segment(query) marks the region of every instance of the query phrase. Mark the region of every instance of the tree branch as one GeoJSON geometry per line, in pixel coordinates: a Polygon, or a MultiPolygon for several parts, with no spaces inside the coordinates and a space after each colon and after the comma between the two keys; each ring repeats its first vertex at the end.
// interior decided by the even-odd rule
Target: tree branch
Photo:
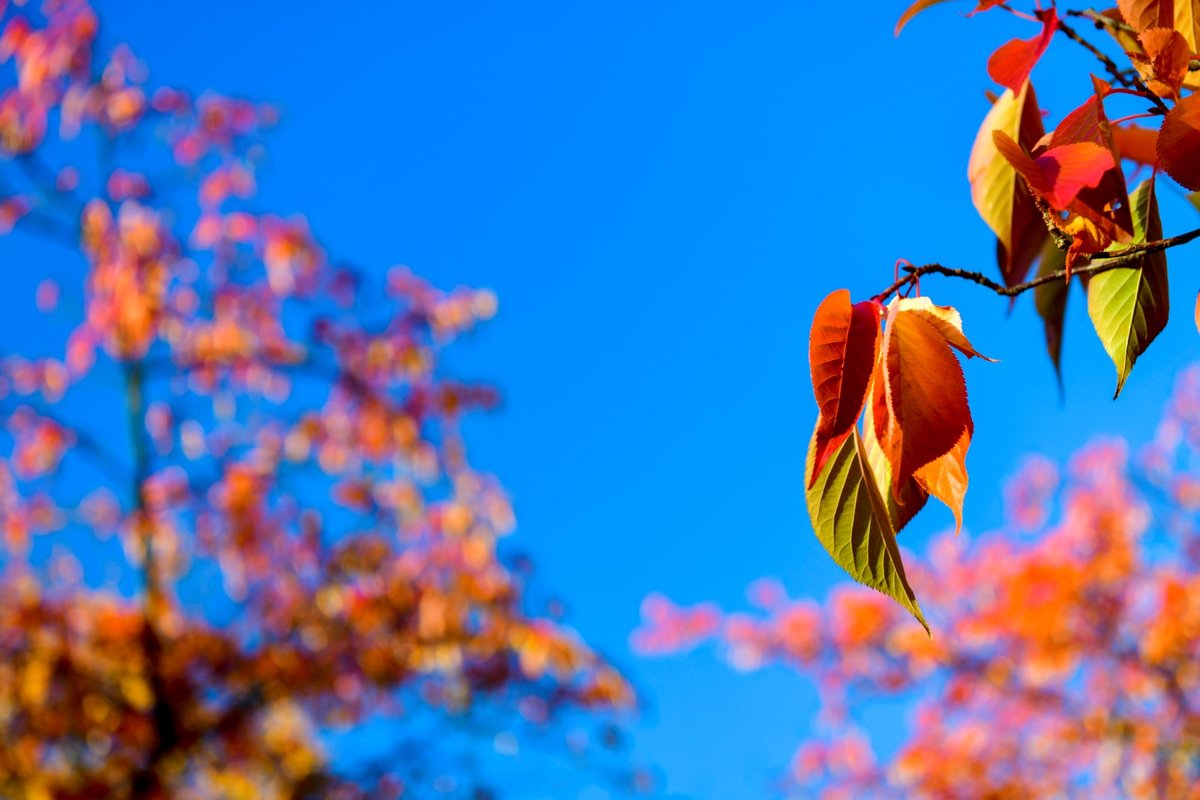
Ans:
{"type": "MultiPolygon", "coordinates": [[[[1063,20],[1059,19],[1057,29],[1070,39],[1081,45],[1100,61],[1115,81],[1125,87],[1135,89],[1154,105],[1156,113],[1165,115],[1170,109],[1162,99],[1148,89],[1135,70],[1132,74],[1122,71],[1114,61],[1093,44],[1085,39],[1063,20]]],[[[1092,11],[1086,12],[1067,11],[1067,15],[1076,16],[1092,20],[1099,29],[1111,20],[1092,11]]]]}
{"type": "MultiPolygon", "coordinates": [[[[1008,287],[979,272],[950,267],[935,263],[917,266],[909,265],[901,268],[906,274],[872,299],[882,302],[906,288],[917,284],[923,275],[935,274],[962,279],[984,287],[1001,296],[1014,297],[1039,286],[1059,280],[1066,280],[1069,276],[1065,270],[1050,273],[1008,287]]],[[[1071,270],[1070,275],[1085,276],[1104,272],[1138,262],[1147,255],[1185,244],[1200,237],[1200,228],[1179,235],[1149,242],[1131,244],[1117,251],[1092,255],[1089,265],[1071,270]]]]}

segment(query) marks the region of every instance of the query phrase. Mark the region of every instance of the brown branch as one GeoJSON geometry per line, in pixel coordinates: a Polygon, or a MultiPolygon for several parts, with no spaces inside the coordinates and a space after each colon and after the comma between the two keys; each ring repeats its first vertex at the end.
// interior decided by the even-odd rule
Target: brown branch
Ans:
{"type": "MultiPolygon", "coordinates": [[[[1059,19],[1057,29],[1070,39],[1081,45],[1100,61],[1115,81],[1127,88],[1131,88],[1137,91],[1153,104],[1156,112],[1165,115],[1170,110],[1162,98],[1150,91],[1135,71],[1131,74],[1122,71],[1114,61],[1093,44],[1085,39],[1064,21],[1059,19]]],[[[1099,20],[1108,21],[1107,18],[1092,12],[1075,12],[1067,11],[1069,15],[1079,16],[1094,21],[1098,28],[1105,24],[1099,20]]]]}
{"type": "Polygon", "coordinates": [[[1114,252],[1094,254],[1089,265],[1068,271],[1064,270],[1046,274],[1027,281],[1009,286],[1000,283],[979,272],[950,267],[935,263],[916,266],[909,265],[901,268],[906,274],[872,299],[882,302],[907,287],[916,285],[923,275],[935,274],[962,279],[984,287],[1001,296],[1014,297],[1039,286],[1059,280],[1066,280],[1070,275],[1085,276],[1100,273],[1138,262],[1147,255],[1185,244],[1200,237],[1200,228],[1179,235],[1155,241],[1132,244],[1114,252]]]}
{"type": "Polygon", "coordinates": [[[1068,38],[1082,46],[1100,61],[1115,81],[1128,88],[1132,88],[1134,83],[1107,54],[1102,51],[1095,45],[1083,38],[1075,29],[1068,25],[1060,18],[1058,24],[1058,31],[1062,33],[1068,38]]]}

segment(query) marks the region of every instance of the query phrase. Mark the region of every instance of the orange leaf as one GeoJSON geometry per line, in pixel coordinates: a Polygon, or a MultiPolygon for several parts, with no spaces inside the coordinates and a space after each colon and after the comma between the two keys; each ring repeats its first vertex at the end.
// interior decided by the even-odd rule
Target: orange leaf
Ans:
{"type": "Polygon", "coordinates": [[[989,59],[987,66],[989,75],[998,83],[1017,93],[1024,85],[1037,62],[1046,51],[1058,26],[1057,12],[1052,8],[1040,13],[1043,29],[1039,35],[1027,40],[1013,39],[998,48],[989,59]]]}
{"type": "Polygon", "coordinates": [[[1198,293],[1195,311],[1195,320],[1198,331],[1200,331],[1200,293],[1198,293]]]}
{"type": "Polygon", "coordinates": [[[961,316],[957,310],[950,306],[936,306],[928,297],[919,297],[904,300],[906,310],[924,315],[927,321],[934,325],[951,346],[969,358],[978,357],[993,364],[996,360],[983,355],[975,350],[964,334],[961,316]]]}
{"type": "Polygon", "coordinates": [[[1173,4],[1172,0],[1130,0],[1117,0],[1117,5],[1125,22],[1139,32],[1150,28],[1161,27],[1170,27],[1173,23],[1172,8],[1173,4]]]}
{"type": "Polygon", "coordinates": [[[851,304],[849,292],[843,289],[833,292],[822,301],[815,315],[810,335],[809,356],[813,387],[819,410],[819,416],[814,440],[816,450],[814,475],[819,474],[830,454],[836,450],[853,427],[864,405],[880,337],[879,306],[870,301],[851,304]]]}
{"type": "Polygon", "coordinates": [[[1157,151],[1160,162],[1168,175],[1190,190],[1200,190],[1200,94],[1191,94],[1178,102],[1165,117],[1158,138],[1157,151]]]}
{"type": "MultiPolygon", "coordinates": [[[[903,29],[911,19],[921,12],[930,7],[946,1],[947,0],[915,0],[904,12],[898,20],[894,30],[894,36],[898,37],[903,29]]],[[[1004,0],[980,0],[972,14],[981,12],[1000,4],[1004,0]]]]}
{"type": "Polygon", "coordinates": [[[956,522],[956,535],[961,531],[965,496],[968,486],[968,477],[965,460],[972,436],[972,426],[968,425],[950,451],[934,461],[917,470],[915,474],[916,479],[927,492],[940,500],[953,512],[956,522]]]}
{"type": "Polygon", "coordinates": [[[1157,153],[1158,130],[1130,124],[1125,126],[1117,126],[1112,128],[1113,140],[1121,157],[1156,169],[1160,166],[1157,153]]]}
{"type": "Polygon", "coordinates": [[[911,311],[911,301],[897,299],[890,304],[883,342],[884,386],[887,411],[886,428],[879,428],[881,444],[892,466],[894,488],[904,486],[917,470],[949,452],[971,423],[965,384],[960,366],[946,339],[927,315],[911,311]]]}
{"type": "Polygon", "coordinates": [[[1160,97],[1178,97],[1179,91],[1188,75],[1188,65],[1191,58],[1191,50],[1184,36],[1172,28],[1158,27],[1145,30],[1138,36],[1145,54],[1131,54],[1131,60],[1143,76],[1147,87],[1160,97]]]}

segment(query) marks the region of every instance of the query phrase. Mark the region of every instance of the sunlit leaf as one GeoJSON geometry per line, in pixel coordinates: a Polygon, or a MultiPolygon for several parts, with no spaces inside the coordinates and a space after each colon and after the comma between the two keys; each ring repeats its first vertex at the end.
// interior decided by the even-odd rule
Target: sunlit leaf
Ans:
{"type": "MultiPolygon", "coordinates": [[[[864,413],[862,439],[867,462],[884,499],[892,529],[898,534],[924,506],[929,495],[914,477],[900,487],[892,487],[892,469],[875,429],[875,412],[864,413]]],[[[880,402],[885,404],[883,385],[882,363],[879,363],[873,380],[872,397],[880,397],[880,402]]]]}
{"type": "Polygon", "coordinates": [[[1165,117],[1158,137],[1157,150],[1160,162],[1168,175],[1190,190],[1200,190],[1200,146],[1200,94],[1191,94],[1178,102],[1165,117]]]}
{"type": "Polygon", "coordinates": [[[1017,94],[1008,89],[998,98],[985,118],[973,145],[968,168],[973,202],[981,217],[997,237],[997,259],[1003,281],[1010,286],[1023,281],[1048,234],[1040,212],[1012,166],[999,152],[994,142],[994,132],[999,130],[1026,148],[1032,148],[1043,135],[1043,127],[1032,83],[1026,82],[1017,94]]]}
{"type": "Polygon", "coordinates": [[[1056,10],[1052,7],[1042,13],[1041,18],[1043,29],[1038,35],[1030,39],[1014,39],[1007,42],[995,51],[989,59],[987,65],[989,75],[999,84],[1017,93],[1023,87],[1034,67],[1049,46],[1058,25],[1058,19],[1056,10]]]}
{"type": "Polygon", "coordinates": [[[862,410],[874,367],[880,334],[879,306],[869,301],[852,304],[848,290],[837,290],[825,298],[817,309],[810,334],[809,357],[811,374],[819,415],[815,437],[817,472],[854,425],[862,410]]]}
{"type": "Polygon", "coordinates": [[[994,133],[996,147],[1022,177],[1026,183],[1056,210],[1066,210],[1083,189],[1097,186],[1106,173],[1114,167],[1115,161],[1110,149],[1092,142],[1078,142],[1049,148],[1036,157],[1032,156],[1001,130],[994,133]]]}
{"type": "Polygon", "coordinates": [[[952,449],[941,457],[919,469],[915,474],[915,478],[928,493],[941,501],[953,512],[956,523],[956,534],[961,531],[963,522],[963,507],[968,486],[968,477],[965,460],[973,432],[972,426],[968,425],[952,449]]]}
{"type": "MultiPolygon", "coordinates": [[[[890,597],[906,609],[929,631],[913,590],[908,582],[882,494],[872,478],[863,449],[862,440],[856,429],[830,456],[821,472],[808,481],[807,505],[815,533],[835,562],[856,580],[890,597]]],[[[815,470],[815,436],[807,460],[807,472],[811,475],[815,470]]]]}
{"type": "MultiPolygon", "coordinates": [[[[1167,268],[1165,252],[1146,254],[1134,266],[1112,269],[1092,276],[1088,284],[1088,310],[1095,329],[1117,370],[1117,384],[1115,396],[1119,394],[1135,362],[1165,326],[1169,313],[1167,268]]],[[[1156,241],[1162,234],[1153,177],[1138,186],[1132,198],[1135,242],[1156,241]]]]}
{"type": "Polygon", "coordinates": [[[1187,76],[1191,52],[1188,42],[1178,31],[1170,28],[1149,28],[1138,34],[1143,53],[1131,54],[1131,61],[1139,70],[1147,87],[1161,97],[1177,97],[1187,76]]]}
{"type": "Polygon", "coordinates": [[[1158,130],[1131,124],[1111,127],[1115,145],[1121,157],[1142,164],[1155,168],[1159,167],[1157,148],[1158,130]]]}
{"type": "Polygon", "coordinates": [[[964,378],[959,363],[939,326],[930,320],[928,314],[911,310],[912,301],[896,299],[890,304],[881,357],[884,365],[884,385],[887,410],[887,427],[878,429],[880,442],[893,467],[894,485],[901,486],[921,467],[948,452],[971,423],[964,378]]]}

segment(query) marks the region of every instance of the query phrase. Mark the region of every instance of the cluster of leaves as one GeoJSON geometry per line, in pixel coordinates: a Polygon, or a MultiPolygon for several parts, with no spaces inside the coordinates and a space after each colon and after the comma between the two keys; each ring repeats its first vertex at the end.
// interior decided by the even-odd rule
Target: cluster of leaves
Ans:
{"type": "Polygon", "coordinates": [[[1190,798],[1200,796],[1200,379],[1199,365],[1183,372],[1153,441],[1131,458],[1123,440],[1101,440],[1075,453],[1064,474],[1047,458],[1033,457],[1006,487],[1007,524],[971,543],[947,533],[933,543],[928,560],[909,564],[916,576],[929,578],[924,612],[943,634],[930,639],[893,602],[863,587],[838,587],[824,603],[790,597],[777,581],[762,580],[750,585],[750,612],[727,612],[710,603],[684,608],[657,594],[646,599],[632,644],[646,654],[680,653],[708,642],[716,642],[733,666],[744,671],[778,663],[814,680],[823,707],[813,737],[797,749],[784,782],[787,794],[831,800],[858,798],[962,798],[999,797],[1190,798]],[[906,736],[895,751],[880,759],[850,710],[887,698],[917,701],[906,736]]]}
{"type": "MultiPolygon", "coordinates": [[[[966,279],[1009,298],[1034,290],[1051,359],[1058,370],[1069,283],[1082,284],[1094,329],[1116,368],[1118,396],[1135,362],[1163,329],[1170,314],[1166,250],[1200,236],[1200,229],[1164,238],[1155,188],[1160,171],[1189,190],[1200,190],[1200,32],[1200,3],[1195,0],[1124,0],[1108,11],[1061,11],[1054,3],[1025,14],[995,0],[980,0],[973,13],[1006,11],[1039,28],[1034,37],[1005,42],[987,61],[988,74],[999,86],[973,146],[967,170],[975,208],[996,236],[999,282],[984,274],[932,264],[915,266],[902,261],[904,274],[877,296],[853,305],[846,292],[834,292],[818,309],[811,334],[810,365],[819,413],[806,479],[809,512],[818,537],[836,561],[857,580],[892,597],[925,624],[896,548],[896,535],[932,494],[951,507],[959,520],[968,479],[964,461],[973,429],[961,370],[951,350],[977,357],[964,335],[958,313],[920,297],[920,278],[928,273],[966,279]],[[1030,75],[1056,37],[1074,41],[1096,57],[1106,77],[1091,76],[1087,99],[1047,133],[1030,75]],[[1103,32],[1129,65],[1125,68],[1065,21],[1075,16],[1103,32]],[[1150,104],[1147,110],[1111,121],[1107,106],[1120,102],[1150,104]],[[1134,119],[1156,120],[1158,127],[1133,124],[1134,119]],[[1151,172],[1130,191],[1138,172],[1151,172]]],[[[917,14],[943,0],[917,0],[900,19],[896,34],[917,14]]]]}
{"type": "Polygon", "coordinates": [[[492,388],[453,380],[440,365],[442,350],[497,310],[492,293],[463,288],[443,293],[399,267],[378,288],[352,268],[335,265],[301,218],[264,213],[254,207],[261,132],[275,120],[272,108],[236,98],[147,87],[144,69],[123,45],[97,58],[98,18],[82,0],[46,0],[40,11],[1,3],[0,59],[10,75],[0,87],[0,153],[8,170],[0,187],[0,228],[37,236],[65,249],[45,256],[72,277],[40,285],[36,304],[63,336],[37,340],[9,331],[30,350],[0,356],[0,397],[8,424],[0,439],[0,591],[0,796],[28,798],[189,797],[490,796],[466,775],[447,785],[434,762],[439,734],[412,760],[388,760],[360,776],[329,759],[322,737],[379,715],[461,717],[476,708],[505,709],[503,736],[535,736],[559,719],[580,721],[584,734],[566,730],[570,753],[591,752],[593,712],[625,708],[634,700],[626,680],[550,611],[535,614],[526,596],[527,563],[499,558],[498,543],[515,525],[507,497],[495,478],[472,467],[458,428],[463,415],[497,402],[492,388]],[[82,413],[92,430],[70,421],[82,413]]]}

